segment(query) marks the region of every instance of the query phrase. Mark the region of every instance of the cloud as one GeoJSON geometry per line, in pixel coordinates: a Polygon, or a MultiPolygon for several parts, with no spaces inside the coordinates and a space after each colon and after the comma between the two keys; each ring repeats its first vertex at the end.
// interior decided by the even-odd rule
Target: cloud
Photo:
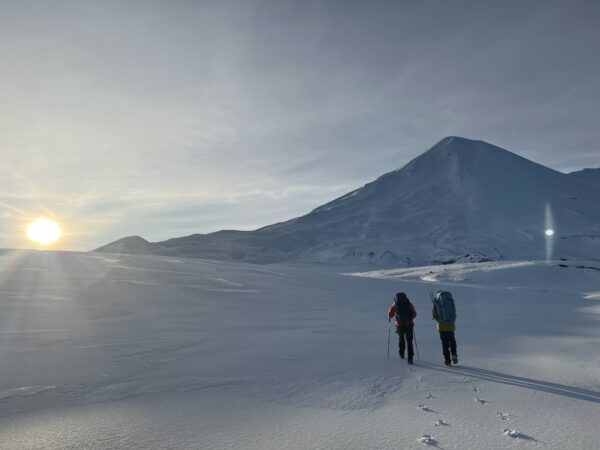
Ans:
{"type": "MultiPolygon", "coordinates": [[[[568,171],[598,165],[600,64],[592,55],[599,53],[598,6],[591,2],[299,2],[284,1],[99,3],[66,1],[32,5],[17,3],[0,5],[0,60],[0,176],[4,180],[1,213],[17,207],[26,217],[49,213],[68,221],[73,230],[68,249],[87,249],[126,234],[140,234],[152,240],[222,228],[251,228],[298,215],[408,162],[447,134],[483,139],[560,170],[568,171]]],[[[15,238],[0,239],[0,246],[15,246],[15,238]]],[[[15,231],[22,225],[15,223],[1,225],[15,231]]]]}

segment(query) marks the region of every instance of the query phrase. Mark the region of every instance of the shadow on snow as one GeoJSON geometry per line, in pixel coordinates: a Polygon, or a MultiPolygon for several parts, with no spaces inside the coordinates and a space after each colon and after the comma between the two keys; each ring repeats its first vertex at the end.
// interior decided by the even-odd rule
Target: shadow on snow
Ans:
{"type": "Polygon", "coordinates": [[[419,365],[429,369],[450,373],[459,374],[489,381],[540,391],[595,403],[600,403],[600,392],[593,391],[550,382],[532,379],[468,366],[457,366],[450,368],[446,368],[425,362],[420,362],[419,365]]]}

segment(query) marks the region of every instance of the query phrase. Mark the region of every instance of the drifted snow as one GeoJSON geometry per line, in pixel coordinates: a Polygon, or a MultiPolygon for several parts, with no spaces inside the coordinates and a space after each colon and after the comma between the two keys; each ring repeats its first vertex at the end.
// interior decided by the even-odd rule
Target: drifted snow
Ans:
{"type": "Polygon", "coordinates": [[[357,272],[349,274],[355,276],[377,278],[394,278],[406,280],[415,279],[419,279],[423,281],[464,281],[468,279],[469,274],[479,272],[485,272],[509,269],[519,267],[524,267],[537,264],[530,261],[500,261],[498,262],[472,263],[435,266],[428,266],[370,271],[366,272],[357,272]]]}
{"type": "Polygon", "coordinates": [[[468,281],[456,281],[450,266],[436,282],[424,282],[417,273],[409,278],[348,277],[348,267],[297,265],[262,266],[160,257],[17,251],[0,255],[0,448],[20,449],[31,448],[251,448],[258,449],[303,448],[377,449],[418,448],[428,445],[446,449],[506,449],[508,444],[555,449],[573,448],[592,449],[597,445],[596,429],[600,406],[599,327],[600,303],[584,298],[599,289],[600,272],[548,263],[514,264],[495,271],[485,264],[469,268],[468,281]],[[416,329],[420,358],[412,367],[397,358],[396,335],[392,335],[391,360],[386,359],[388,322],[386,314],[395,292],[406,291],[417,309],[416,329]],[[458,318],[457,340],[461,366],[444,368],[439,340],[431,320],[428,293],[441,287],[452,291],[456,299],[458,318]],[[426,399],[428,411],[418,411],[426,399]]]}

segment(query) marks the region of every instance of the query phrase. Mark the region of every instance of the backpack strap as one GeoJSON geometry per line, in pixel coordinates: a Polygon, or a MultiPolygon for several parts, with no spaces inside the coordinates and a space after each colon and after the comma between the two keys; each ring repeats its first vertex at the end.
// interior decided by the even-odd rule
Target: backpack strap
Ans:
{"type": "Polygon", "coordinates": [[[441,292],[440,291],[439,296],[441,304],[442,313],[444,322],[446,321],[445,307],[444,302],[443,296],[441,292]]]}

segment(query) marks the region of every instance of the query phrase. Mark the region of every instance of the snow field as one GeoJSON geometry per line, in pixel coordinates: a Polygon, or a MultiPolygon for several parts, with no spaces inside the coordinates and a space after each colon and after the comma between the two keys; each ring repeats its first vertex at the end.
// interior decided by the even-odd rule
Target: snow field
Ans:
{"type": "Polygon", "coordinates": [[[379,272],[359,277],[342,274],[356,272],[352,268],[321,265],[253,265],[155,257],[42,252],[5,252],[0,261],[0,448],[384,448],[504,449],[509,447],[596,449],[595,429],[600,411],[599,337],[600,304],[588,296],[598,291],[600,276],[594,271],[548,263],[507,264],[503,269],[486,270],[486,264],[470,267],[468,275],[460,265],[433,267],[407,275],[379,272]],[[397,336],[392,334],[391,360],[386,360],[387,328],[386,312],[396,291],[405,291],[417,309],[416,332],[421,359],[411,367],[397,357],[397,336]],[[429,292],[440,288],[452,290],[458,311],[457,337],[460,366],[443,368],[439,338],[430,317],[429,292]],[[435,282],[421,280],[422,271],[437,273],[435,282]]]}

